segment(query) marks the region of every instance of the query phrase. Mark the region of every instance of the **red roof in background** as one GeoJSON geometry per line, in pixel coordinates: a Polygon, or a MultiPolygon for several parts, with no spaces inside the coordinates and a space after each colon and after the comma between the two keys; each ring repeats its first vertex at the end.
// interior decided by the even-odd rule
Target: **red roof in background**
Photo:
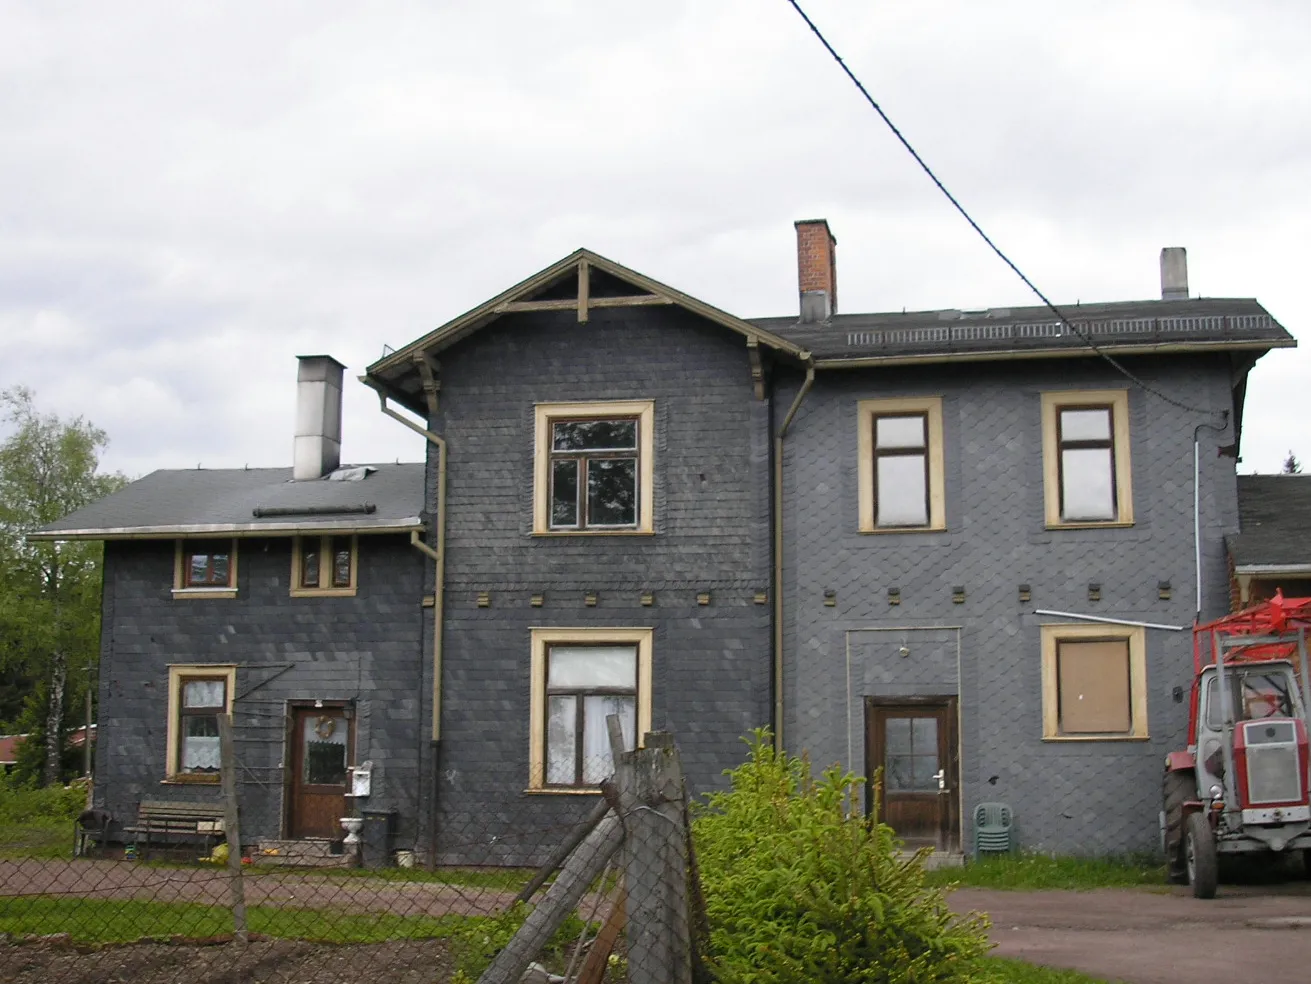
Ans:
{"type": "MultiPolygon", "coordinates": [[[[16,764],[19,746],[26,739],[27,735],[0,735],[0,765],[16,764]]],[[[79,727],[69,735],[69,745],[76,747],[82,747],[84,740],[85,727],[79,727]]],[[[97,727],[92,723],[91,727],[93,738],[97,727]]]]}

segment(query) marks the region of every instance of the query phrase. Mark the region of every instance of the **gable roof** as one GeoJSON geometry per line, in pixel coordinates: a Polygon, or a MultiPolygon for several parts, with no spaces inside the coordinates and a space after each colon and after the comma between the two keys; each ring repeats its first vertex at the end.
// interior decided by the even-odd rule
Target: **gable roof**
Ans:
{"type": "Polygon", "coordinates": [[[424,403],[416,365],[507,314],[538,310],[577,310],[580,322],[586,321],[589,311],[595,308],[673,304],[743,336],[749,344],[762,345],[802,361],[809,358],[804,346],[751,322],[728,313],[584,248],[580,249],[369,366],[365,373],[368,381],[402,403],[421,413],[424,403]],[[607,292],[593,297],[588,287],[594,270],[604,276],[634,289],[624,293],[607,292]],[[579,279],[571,297],[540,297],[575,275],[579,279]]]}
{"type": "MultiPolygon", "coordinates": [[[[799,324],[796,318],[755,318],[751,322],[812,352],[818,369],[928,362],[1045,357],[1074,357],[1094,354],[1084,338],[1069,330],[1047,307],[1031,306],[963,312],[958,310],[836,315],[823,324],[799,324]]],[[[1255,300],[1197,298],[1174,301],[1156,300],[1073,305],[1061,310],[1074,326],[1109,354],[1196,350],[1257,351],[1296,346],[1294,338],[1255,300]]]]}
{"type": "MultiPolygon", "coordinates": [[[[87,539],[100,540],[191,535],[280,535],[335,531],[368,533],[403,532],[420,528],[424,496],[424,464],[418,463],[353,466],[370,469],[365,477],[354,480],[319,479],[293,482],[291,468],[159,470],[137,480],[117,492],[28,535],[31,540],[87,539]]],[[[352,465],[337,471],[345,474],[352,465]]]]}
{"type": "Polygon", "coordinates": [[[1238,573],[1258,573],[1264,568],[1274,573],[1291,568],[1304,568],[1311,574],[1311,475],[1242,475],[1238,476],[1238,497],[1240,532],[1225,539],[1238,573]]]}

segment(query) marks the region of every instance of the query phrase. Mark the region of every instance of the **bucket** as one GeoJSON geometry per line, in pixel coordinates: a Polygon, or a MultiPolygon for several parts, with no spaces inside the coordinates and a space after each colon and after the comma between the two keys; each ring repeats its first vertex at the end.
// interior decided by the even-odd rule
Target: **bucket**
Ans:
{"type": "Polygon", "coordinates": [[[398,850],[395,855],[397,867],[408,869],[415,867],[415,853],[411,850],[398,850]]]}

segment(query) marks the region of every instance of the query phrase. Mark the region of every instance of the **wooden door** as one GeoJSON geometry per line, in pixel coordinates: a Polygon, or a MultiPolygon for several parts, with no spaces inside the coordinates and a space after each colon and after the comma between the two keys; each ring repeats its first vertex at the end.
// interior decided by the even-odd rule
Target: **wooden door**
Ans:
{"type": "Polygon", "coordinates": [[[866,698],[867,812],[873,809],[874,782],[877,770],[882,768],[882,801],[879,819],[891,826],[910,849],[926,846],[949,852],[959,851],[959,775],[957,745],[957,698],[947,697],[866,698]]]}
{"type": "Polygon", "coordinates": [[[288,817],[288,836],[292,838],[323,838],[340,839],[345,835],[338,821],[348,814],[346,798],[347,766],[351,752],[350,725],[342,707],[332,708],[294,708],[291,724],[291,774],[288,817]]]}

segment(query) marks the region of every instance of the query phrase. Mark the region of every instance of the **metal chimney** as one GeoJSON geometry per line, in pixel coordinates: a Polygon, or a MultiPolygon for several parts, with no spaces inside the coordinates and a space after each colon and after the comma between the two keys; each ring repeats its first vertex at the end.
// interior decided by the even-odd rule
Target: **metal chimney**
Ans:
{"type": "Polygon", "coordinates": [[[329,355],[298,356],[296,429],[294,442],[293,477],[297,481],[318,479],[336,469],[340,463],[343,372],[346,367],[329,355]]]}
{"type": "Polygon", "coordinates": [[[1189,296],[1187,269],[1187,256],[1185,247],[1167,247],[1160,250],[1161,300],[1186,300],[1189,296]]]}

